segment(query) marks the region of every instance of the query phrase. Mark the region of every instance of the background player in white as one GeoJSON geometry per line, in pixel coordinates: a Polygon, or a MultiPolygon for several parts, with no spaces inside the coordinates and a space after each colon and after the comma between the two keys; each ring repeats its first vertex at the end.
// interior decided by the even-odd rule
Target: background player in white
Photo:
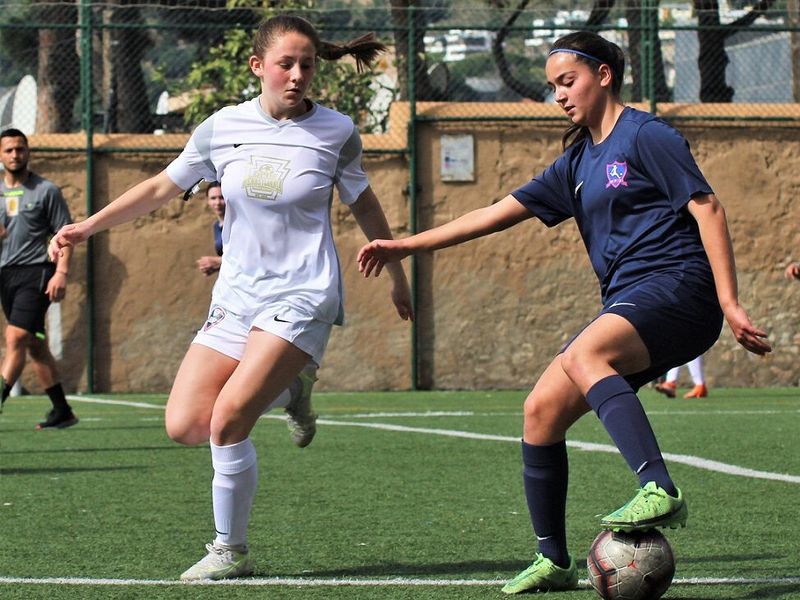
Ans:
{"type": "MultiPolygon", "coordinates": [[[[258,418],[310,363],[319,365],[332,325],[342,321],[341,276],[330,225],[330,204],[334,185],[369,240],[392,236],[386,219],[362,169],[360,137],[350,118],[311,102],[305,96],[314,75],[318,57],[334,60],[350,53],[360,66],[369,63],[383,47],[368,35],[338,47],[320,40],[315,28],[303,18],[282,15],[263,22],[256,33],[249,66],[261,83],[261,94],[253,100],[221,110],[197,127],[183,153],[165,171],[133,187],[97,214],[80,223],[63,228],[51,241],[51,257],[94,234],[154,210],[201,179],[220,181],[226,202],[223,260],[208,319],[190,347],[179,370],[167,404],[166,429],[171,438],[186,445],[210,442],[214,476],[212,491],[216,537],[207,547],[208,555],[181,575],[182,579],[217,579],[253,573],[245,536],[257,481],[256,452],[249,435],[258,418]]],[[[391,267],[392,300],[401,318],[412,318],[411,297],[405,274],[399,266],[391,267]]]]}
{"type": "MultiPolygon", "coordinates": [[[[703,359],[701,355],[686,364],[693,382],[694,386],[691,390],[684,395],[684,399],[701,398],[708,396],[708,390],[705,383],[703,359]]],[[[676,394],[677,382],[681,367],[680,365],[669,370],[666,375],[664,382],[656,384],[655,389],[670,398],[674,398],[676,394]]]]}

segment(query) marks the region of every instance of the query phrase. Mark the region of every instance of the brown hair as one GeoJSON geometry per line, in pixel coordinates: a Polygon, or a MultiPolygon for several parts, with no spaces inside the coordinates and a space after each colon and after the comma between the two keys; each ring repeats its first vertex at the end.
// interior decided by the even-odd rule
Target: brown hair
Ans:
{"type": "Polygon", "coordinates": [[[386,46],[375,39],[374,33],[369,33],[339,45],[321,40],[318,33],[312,24],[304,18],[293,15],[280,15],[266,20],[261,23],[254,37],[253,44],[253,54],[261,58],[279,36],[291,32],[298,33],[307,37],[312,41],[318,57],[328,60],[337,60],[346,55],[350,55],[355,58],[357,71],[361,72],[371,64],[379,53],[386,50],[386,46]]]}
{"type": "MultiPolygon", "coordinates": [[[[618,97],[622,87],[625,64],[624,54],[620,47],[595,33],[586,31],[578,31],[563,36],[555,40],[549,54],[559,51],[573,51],[576,60],[585,63],[596,73],[603,64],[608,66],[612,73],[611,93],[618,97]]],[[[587,128],[576,124],[572,124],[562,137],[562,147],[565,149],[590,135],[587,128]]]]}

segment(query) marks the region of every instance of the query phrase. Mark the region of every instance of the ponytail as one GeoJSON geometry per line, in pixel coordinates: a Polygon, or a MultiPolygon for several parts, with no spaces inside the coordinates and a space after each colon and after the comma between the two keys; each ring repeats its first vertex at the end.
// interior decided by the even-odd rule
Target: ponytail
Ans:
{"type": "Polygon", "coordinates": [[[380,53],[386,51],[386,46],[375,39],[375,33],[368,33],[342,45],[338,45],[328,42],[320,40],[320,44],[317,48],[317,55],[326,60],[337,60],[343,56],[348,55],[353,56],[356,62],[356,68],[359,73],[363,71],[370,66],[380,53]]]}
{"type": "Polygon", "coordinates": [[[366,34],[340,45],[321,40],[318,33],[312,24],[304,18],[293,15],[280,15],[263,21],[256,32],[253,42],[253,54],[262,57],[266,51],[275,41],[278,36],[291,32],[299,33],[309,38],[315,47],[317,56],[326,60],[336,60],[347,55],[353,56],[356,62],[358,73],[369,67],[379,53],[386,50],[386,46],[375,39],[374,33],[366,34]]]}

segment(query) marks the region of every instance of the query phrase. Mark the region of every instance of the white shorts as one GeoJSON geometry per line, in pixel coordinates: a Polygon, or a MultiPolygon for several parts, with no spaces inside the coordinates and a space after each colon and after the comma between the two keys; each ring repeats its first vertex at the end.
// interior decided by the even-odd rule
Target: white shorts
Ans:
{"type": "Polygon", "coordinates": [[[192,343],[204,345],[237,360],[242,358],[250,331],[254,328],[266,331],[287,341],[309,355],[316,364],[320,366],[330,334],[332,325],[317,320],[304,313],[287,306],[275,305],[253,315],[244,316],[233,313],[218,305],[212,305],[206,322],[197,333],[192,343]]]}

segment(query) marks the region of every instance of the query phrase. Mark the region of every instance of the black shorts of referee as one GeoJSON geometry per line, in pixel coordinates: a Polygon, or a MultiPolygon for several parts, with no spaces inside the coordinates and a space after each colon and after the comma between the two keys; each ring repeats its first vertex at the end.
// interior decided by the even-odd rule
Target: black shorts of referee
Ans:
{"type": "Polygon", "coordinates": [[[12,265],[3,267],[0,271],[0,300],[6,319],[9,324],[27,331],[33,334],[40,339],[45,339],[45,318],[50,302],[49,298],[46,292],[48,282],[55,273],[56,265],[52,263],[45,263],[36,265],[12,265]]]}

